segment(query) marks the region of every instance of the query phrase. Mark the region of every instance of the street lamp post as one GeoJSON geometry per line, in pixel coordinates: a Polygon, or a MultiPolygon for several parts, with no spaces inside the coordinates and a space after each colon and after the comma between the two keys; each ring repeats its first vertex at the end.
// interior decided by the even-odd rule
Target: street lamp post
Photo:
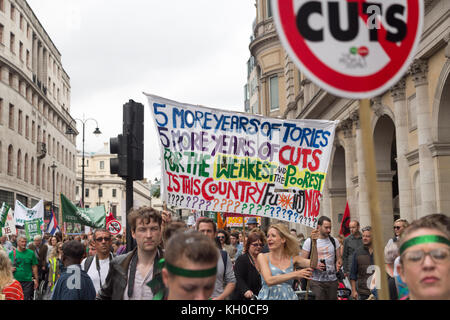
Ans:
{"type": "Polygon", "coordinates": [[[84,149],[85,139],[85,125],[87,121],[91,120],[95,121],[96,125],[96,130],[92,133],[96,135],[102,134],[98,127],[98,121],[92,118],[84,119],[83,115],[83,120],[81,119],[76,118],[72,120],[68,127],[66,131],[66,134],[75,134],[75,132],[70,126],[71,122],[76,122],[76,120],[80,121],[82,124],[82,184],[81,188],[82,198],[82,206],[84,207],[85,203],[84,202],[84,195],[85,173],[85,153],[84,149]]]}

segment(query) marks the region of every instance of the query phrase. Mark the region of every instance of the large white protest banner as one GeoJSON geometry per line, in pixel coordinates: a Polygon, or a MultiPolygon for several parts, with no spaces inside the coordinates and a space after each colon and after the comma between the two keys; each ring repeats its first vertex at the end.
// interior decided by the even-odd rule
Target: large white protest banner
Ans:
{"type": "Polygon", "coordinates": [[[23,205],[20,201],[16,200],[15,205],[14,213],[14,217],[16,221],[16,225],[19,226],[23,227],[25,222],[26,221],[30,221],[36,219],[40,219],[42,220],[42,224],[43,226],[44,216],[44,207],[43,200],[40,200],[34,207],[30,209],[23,205]]]}
{"type": "Polygon", "coordinates": [[[315,120],[290,120],[269,118],[256,115],[225,111],[177,102],[152,95],[146,94],[159,137],[162,169],[162,178],[161,189],[162,199],[171,205],[197,210],[238,213],[262,216],[303,224],[313,227],[317,225],[321,198],[333,144],[337,121],[315,120]]]}

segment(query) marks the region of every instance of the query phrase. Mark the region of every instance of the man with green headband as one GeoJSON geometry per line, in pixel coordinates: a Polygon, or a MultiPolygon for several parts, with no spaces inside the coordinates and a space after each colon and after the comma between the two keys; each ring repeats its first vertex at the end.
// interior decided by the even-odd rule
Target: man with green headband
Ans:
{"type": "Polygon", "coordinates": [[[408,298],[412,300],[450,300],[450,218],[442,214],[433,214],[415,221],[409,226],[405,230],[400,240],[399,246],[400,256],[400,263],[399,272],[402,279],[407,285],[409,290],[409,294],[408,298]]]}
{"type": "Polygon", "coordinates": [[[163,265],[162,273],[162,277],[166,290],[164,298],[168,300],[206,300],[211,296],[214,289],[217,271],[217,264],[219,257],[219,253],[214,242],[210,238],[195,231],[189,231],[184,233],[178,233],[171,237],[166,247],[166,253],[164,261],[161,261],[163,265]]]}

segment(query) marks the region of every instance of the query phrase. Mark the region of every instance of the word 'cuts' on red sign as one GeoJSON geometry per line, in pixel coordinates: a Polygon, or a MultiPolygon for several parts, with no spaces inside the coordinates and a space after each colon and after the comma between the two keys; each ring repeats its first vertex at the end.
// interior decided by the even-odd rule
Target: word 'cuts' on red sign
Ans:
{"type": "Polygon", "coordinates": [[[106,224],[106,228],[112,235],[116,235],[120,233],[122,229],[122,227],[119,221],[117,220],[111,220],[106,224]]]}
{"type": "Polygon", "coordinates": [[[371,98],[384,92],[401,78],[413,59],[420,40],[423,24],[424,0],[395,0],[374,2],[366,0],[271,0],[272,9],[277,31],[284,47],[295,64],[310,80],[327,91],[337,96],[353,99],[371,98]]]}

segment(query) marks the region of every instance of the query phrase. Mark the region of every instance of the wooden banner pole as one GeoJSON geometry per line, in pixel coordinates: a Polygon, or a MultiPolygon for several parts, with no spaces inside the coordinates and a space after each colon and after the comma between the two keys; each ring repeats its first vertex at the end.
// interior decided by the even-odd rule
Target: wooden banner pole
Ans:
{"type": "Polygon", "coordinates": [[[370,99],[362,99],[360,102],[359,112],[360,116],[360,124],[362,136],[363,153],[364,155],[366,171],[367,190],[369,201],[369,208],[371,220],[371,225],[372,229],[371,233],[374,252],[374,261],[378,270],[377,289],[379,289],[379,300],[389,300],[388,289],[388,284],[385,270],[384,251],[382,229],[379,206],[376,176],[376,169],[373,137],[370,124],[370,99]]]}
{"type": "Polygon", "coordinates": [[[243,230],[242,234],[243,238],[243,251],[245,248],[246,243],[245,230],[245,216],[242,216],[243,226],[243,230]]]}

